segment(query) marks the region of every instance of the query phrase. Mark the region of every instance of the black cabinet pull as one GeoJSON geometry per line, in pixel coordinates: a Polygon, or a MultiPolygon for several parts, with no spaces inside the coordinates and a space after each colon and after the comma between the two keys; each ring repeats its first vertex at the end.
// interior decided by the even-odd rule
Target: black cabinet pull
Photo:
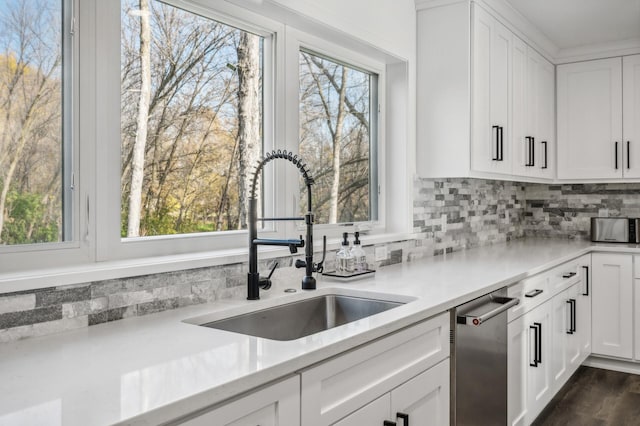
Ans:
{"type": "Polygon", "coordinates": [[[526,135],[525,140],[526,148],[525,161],[526,159],[525,166],[530,168],[531,164],[531,137],[526,135]]]}
{"type": "Polygon", "coordinates": [[[574,299],[570,299],[571,305],[571,314],[572,330],[573,334],[577,331],[576,326],[577,321],[576,320],[576,315],[577,317],[576,310],[577,312],[576,305],[576,300],[574,299]]]}
{"type": "Polygon", "coordinates": [[[589,266],[582,266],[582,267],[585,271],[586,292],[581,294],[584,296],[589,296],[589,266]]]}
{"type": "Polygon", "coordinates": [[[531,137],[530,151],[531,165],[533,168],[535,165],[535,138],[533,137],[531,137]]]}
{"type": "Polygon", "coordinates": [[[617,171],[618,167],[618,142],[615,142],[615,168],[617,171]]]}
{"type": "Polygon", "coordinates": [[[540,323],[534,323],[538,328],[539,331],[538,336],[538,343],[537,348],[538,352],[537,357],[538,355],[537,362],[538,364],[542,364],[542,324],[540,323]]]}
{"type": "Polygon", "coordinates": [[[383,426],[397,426],[396,422],[391,421],[387,420],[385,420],[383,424],[383,426]]]}
{"type": "Polygon", "coordinates": [[[578,274],[575,272],[567,272],[569,273],[565,273],[561,276],[565,279],[571,278],[578,274]]]}
{"type": "Polygon", "coordinates": [[[627,169],[630,169],[630,141],[627,141],[627,160],[627,169]]]}
{"type": "Polygon", "coordinates": [[[534,330],[534,351],[533,362],[530,362],[529,366],[534,367],[538,367],[538,330],[537,323],[534,323],[534,325],[530,325],[530,329],[534,330]]]}
{"type": "Polygon", "coordinates": [[[542,293],[543,293],[543,290],[541,289],[535,289],[525,293],[525,297],[530,298],[536,297],[537,296],[542,293]]]}
{"type": "Polygon", "coordinates": [[[499,161],[499,128],[500,126],[495,125],[493,126],[492,127],[492,138],[493,136],[493,131],[495,128],[495,156],[492,156],[492,160],[495,161],[499,161]]]}
{"type": "Polygon", "coordinates": [[[568,334],[573,334],[573,317],[574,319],[573,310],[573,304],[571,300],[572,299],[570,299],[565,302],[569,305],[569,311],[570,321],[569,326],[566,332],[568,334]]]}
{"type": "Polygon", "coordinates": [[[544,149],[544,165],[540,168],[544,169],[547,169],[548,167],[548,150],[547,143],[546,141],[542,141],[541,144],[543,145],[544,149]]]}
{"type": "Polygon", "coordinates": [[[409,426],[409,414],[398,412],[397,411],[396,417],[402,420],[403,420],[403,426],[409,426]]]}
{"type": "Polygon", "coordinates": [[[500,137],[499,148],[499,161],[503,161],[503,132],[504,128],[501,126],[499,126],[499,133],[500,137]]]}

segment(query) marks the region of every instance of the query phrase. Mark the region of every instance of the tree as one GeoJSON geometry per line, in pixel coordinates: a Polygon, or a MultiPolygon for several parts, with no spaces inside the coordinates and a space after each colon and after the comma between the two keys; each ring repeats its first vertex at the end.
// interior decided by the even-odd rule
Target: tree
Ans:
{"type": "Polygon", "coordinates": [[[151,50],[150,46],[151,40],[151,35],[149,19],[149,9],[148,0],[139,0],[140,28],[139,50],[140,66],[140,92],[138,106],[135,141],[132,152],[131,177],[131,184],[129,198],[129,207],[127,237],[134,237],[139,236],[142,195],[145,160],[145,148],[147,141],[147,137],[151,83],[151,50]]]}
{"type": "Polygon", "coordinates": [[[258,163],[261,150],[260,123],[260,94],[259,37],[244,31],[240,36],[240,40],[237,50],[238,61],[237,65],[238,83],[238,136],[239,158],[239,228],[244,229],[247,225],[247,202],[254,170],[258,163]]]}
{"type": "Polygon", "coordinates": [[[60,31],[60,10],[52,7],[47,2],[17,0],[6,3],[0,15],[0,38],[4,52],[0,56],[0,241],[13,244],[59,240],[61,226],[61,192],[60,177],[62,133],[61,126],[62,85],[61,78],[62,65],[60,31]],[[19,228],[14,227],[10,238],[4,231],[6,221],[23,223],[19,228]],[[28,206],[37,207],[41,214],[31,214],[28,206]],[[47,232],[39,232],[36,228],[42,226],[49,228],[47,232]],[[24,229],[22,234],[16,233],[15,229],[24,229]]]}
{"type": "Polygon", "coordinates": [[[300,73],[300,120],[301,124],[300,149],[316,179],[314,211],[318,221],[326,223],[349,222],[369,219],[369,100],[370,75],[366,73],[353,69],[334,61],[306,52],[300,52],[300,73]]]}

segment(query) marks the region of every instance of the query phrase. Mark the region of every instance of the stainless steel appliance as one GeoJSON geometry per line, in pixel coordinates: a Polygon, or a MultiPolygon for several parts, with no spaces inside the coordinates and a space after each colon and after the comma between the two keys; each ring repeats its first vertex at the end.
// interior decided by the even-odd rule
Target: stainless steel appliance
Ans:
{"type": "Polygon", "coordinates": [[[633,243],[640,243],[640,239],[638,233],[638,225],[639,219],[635,218],[606,217],[595,217],[591,219],[591,240],[595,242],[610,242],[633,243]]]}
{"type": "Polygon", "coordinates": [[[452,309],[452,329],[451,350],[453,360],[451,364],[451,424],[460,426],[469,425],[507,425],[507,310],[519,303],[519,299],[506,297],[506,287],[493,293],[484,296],[452,309]]]}

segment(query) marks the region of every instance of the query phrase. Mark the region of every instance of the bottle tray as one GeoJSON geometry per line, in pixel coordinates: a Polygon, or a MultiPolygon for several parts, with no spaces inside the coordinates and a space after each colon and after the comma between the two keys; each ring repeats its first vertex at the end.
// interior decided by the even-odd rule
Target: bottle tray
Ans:
{"type": "Polygon", "coordinates": [[[375,273],[375,270],[369,269],[364,270],[344,273],[335,271],[335,270],[331,271],[327,271],[322,273],[323,277],[327,277],[341,281],[350,281],[365,278],[370,276],[375,273]]]}

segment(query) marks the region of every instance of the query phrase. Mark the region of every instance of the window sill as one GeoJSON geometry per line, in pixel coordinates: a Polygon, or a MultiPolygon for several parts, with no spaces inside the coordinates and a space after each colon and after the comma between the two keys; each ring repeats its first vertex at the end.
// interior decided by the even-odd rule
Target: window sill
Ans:
{"type": "MultiPolygon", "coordinates": [[[[243,248],[184,254],[99,262],[95,263],[44,269],[32,269],[24,271],[0,274],[0,293],[34,290],[49,287],[71,285],[103,280],[170,272],[181,270],[208,267],[247,262],[248,256],[247,249],[243,248]]],[[[418,238],[417,234],[405,233],[362,235],[360,239],[364,246],[374,245],[400,241],[412,240],[418,238]]],[[[259,253],[259,259],[266,259],[289,256],[289,249],[280,247],[261,247],[259,253]]],[[[327,241],[327,250],[337,250],[340,246],[340,238],[334,238],[327,241]]],[[[314,246],[314,252],[317,260],[322,250],[322,238],[315,237],[314,246]]],[[[302,250],[294,256],[303,255],[302,250]]]]}

